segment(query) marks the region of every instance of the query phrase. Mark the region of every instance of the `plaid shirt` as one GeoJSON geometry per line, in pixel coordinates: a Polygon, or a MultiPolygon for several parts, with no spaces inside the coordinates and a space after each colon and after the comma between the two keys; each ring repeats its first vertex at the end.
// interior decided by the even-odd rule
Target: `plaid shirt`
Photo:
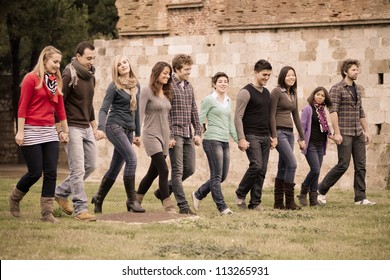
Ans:
{"type": "Polygon", "coordinates": [[[340,131],[341,135],[354,136],[358,136],[363,133],[363,129],[360,122],[360,118],[365,118],[365,114],[362,105],[361,95],[364,90],[362,86],[354,84],[356,88],[357,100],[355,100],[354,94],[349,90],[348,86],[344,80],[332,86],[330,91],[330,95],[332,103],[332,107],[329,109],[330,113],[336,112],[338,115],[338,119],[340,131]]]}
{"type": "Polygon", "coordinates": [[[172,106],[169,114],[170,134],[170,138],[172,139],[176,136],[180,136],[184,138],[191,138],[193,135],[191,123],[195,130],[195,135],[201,136],[201,126],[199,120],[198,109],[195,100],[193,87],[188,81],[184,81],[184,86],[183,88],[180,82],[174,74],[172,78],[173,92],[173,98],[171,104],[172,106]]]}

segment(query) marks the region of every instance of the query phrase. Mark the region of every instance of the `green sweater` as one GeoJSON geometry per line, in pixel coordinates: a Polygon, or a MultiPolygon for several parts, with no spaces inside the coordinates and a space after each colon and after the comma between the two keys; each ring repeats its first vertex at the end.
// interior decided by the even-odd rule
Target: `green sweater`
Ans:
{"type": "Polygon", "coordinates": [[[231,106],[231,102],[230,98],[226,97],[227,106],[225,106],[221,103],[217,101],[216,97],[216,93],[213,93],[203,99],[201,103],[200,112],[200,123],[204,124],[207,118],[207,129],[205,133],[203,138],[206,140],[215,140],[223,142],[229,142],[229,135],[233,138],[236,143],[238,142],[237,135],[233,122],[231,106]]]}

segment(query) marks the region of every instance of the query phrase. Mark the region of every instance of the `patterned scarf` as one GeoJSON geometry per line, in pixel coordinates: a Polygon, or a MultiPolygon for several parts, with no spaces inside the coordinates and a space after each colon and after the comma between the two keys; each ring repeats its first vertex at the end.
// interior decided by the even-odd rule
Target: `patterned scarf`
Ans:
{"type": "Polygon", "coordinates": [[[131,97],[130,104],[130,111],[135,111],[136,109],[136,96],[138,89],[137,84],[138,86],[138,82],[136,78],[123,77],[119,76],[118,79],[118,81],[123,88],[129,90],[130,92],[131,97]]]}
{"type": "Polygon", "coordinates": [[[51,100],[55,103],[59,102],[58,101],[57,92],[57,79],[55,75],[51,74],[45,73],[44,80],[48,90],[49,90],[49,96],[51,100]]]}
{"type": "Polygon", "coordinates": [[[317,114],[319,120],[321,133],[322,132],[325,133],[327,133],[329,136],[331,133],[327,120],[325,110],[325,105],[323,104],[319,104],[315,102],[313,104],[317,114]]]}
{"type": "Polygon", "coordinates": [[[73,57],[70,64],[67,65],[65,69],[69,69],[71,76],[71,80],[68,86],[73,86],[73,87],[77,86],[79,78],[83,79],[84,80],[88,80],[94,77],[95,69],[93,65],[89,70],[82,66],[75,57],[73,57]]]}

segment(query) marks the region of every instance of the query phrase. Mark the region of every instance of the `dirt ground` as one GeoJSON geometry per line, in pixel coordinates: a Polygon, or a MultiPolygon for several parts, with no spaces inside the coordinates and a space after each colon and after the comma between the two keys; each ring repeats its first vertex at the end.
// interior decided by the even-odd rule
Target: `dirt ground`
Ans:
{"type": "MultiPolygon", "coordinates": [[[[149,223],[164,222],[169,222],[185,218],[197,218],[198,216],[191,215],[173,214],[165,213],[162,209],[161,212],[151,212],[139,213],[127,212],[108,214],[101,214],[97,215],[97,221],[117,222],[145,224],[149,223]]],[[[18,178],[22,176],[27,170],[26,165],[10,165],[0,164],[0,178],[18,178]]],[[[67,168],[63,168],[59,167],[58,172],[58,179],[65,178],[68,174],[67,168]]]]}

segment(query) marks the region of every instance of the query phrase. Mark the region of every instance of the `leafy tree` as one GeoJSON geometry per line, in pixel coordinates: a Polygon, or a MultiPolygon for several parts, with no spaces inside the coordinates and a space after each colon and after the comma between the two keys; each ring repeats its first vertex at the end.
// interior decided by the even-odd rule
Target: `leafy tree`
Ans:
{"type": "Polygon", "coordinates": [[[116,25],[118,18],[114,0],[33,0],[0,0],[0,53],[0,72],[12,73],[12,83],[13,117],[17,119],[17,110],[20,93],[20,87],[21,77],[33,68],[42,49],[48,45],[52,45],[61,50],[63,57],[62,61],[63,66],[69,62],[74,53],[74,49],[79,42],[96,38],[100,36],[106,36],[110,38],[117,38],[116,25]]]}

